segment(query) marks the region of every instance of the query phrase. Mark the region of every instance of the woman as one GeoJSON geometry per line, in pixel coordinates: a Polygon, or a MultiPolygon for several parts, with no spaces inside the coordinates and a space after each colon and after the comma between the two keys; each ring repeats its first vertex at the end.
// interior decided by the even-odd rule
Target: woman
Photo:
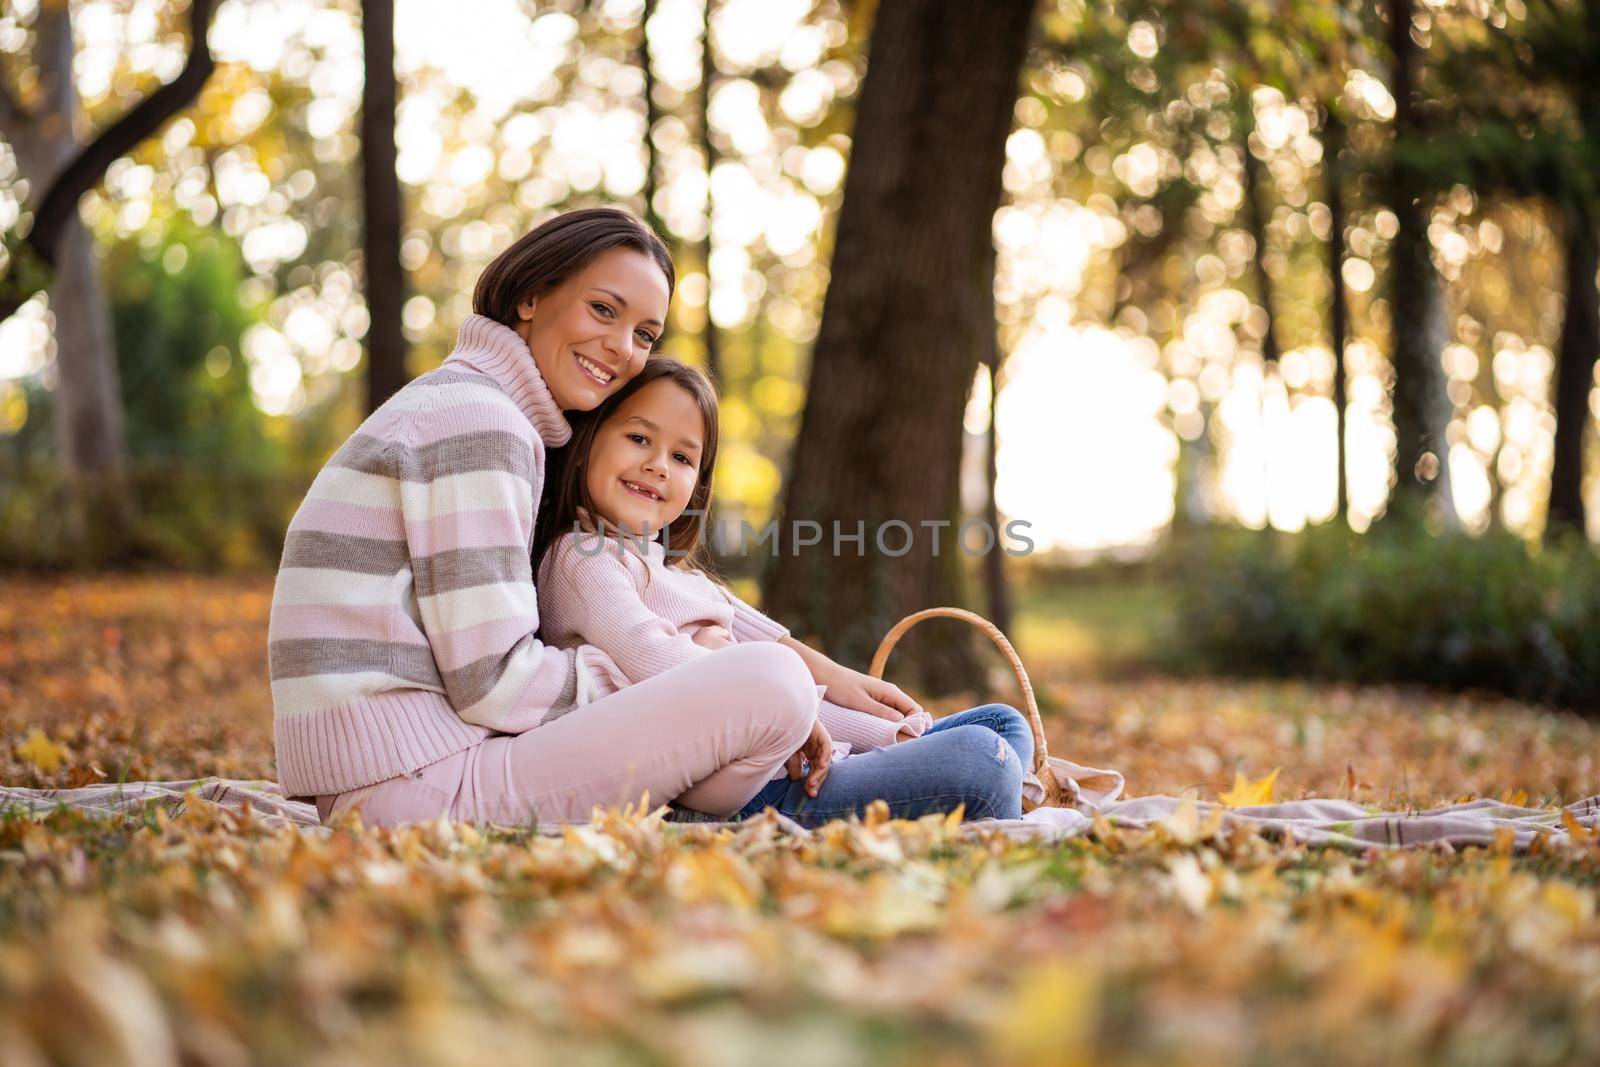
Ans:
{"type": "Polygon", "coordinates": [[[867,710],[877,703],[911,704],[895,687],[781,643],[788,632],[742,603],[736,605],[732,635],[741,642],[585,706],[580,727],[572,716],[579,669],[603,668],[597,648],[552,648],[540,642],[530,551],[549,447],[564,445],[572,432],[563,412],[592,410],[640,371],[662,329],[676,276],[661,239],[626,211],[593,208],[557,216],[520,239],[484,270],[455,348],[439,368],[412,381],[369,417],[326,464],[290,525],[274,594],[269,636],[278,772],[286,796],[314,798],[324,822],[359,804],[368,824],[411,822],[440,816],[511,823],[583,821],[595,805],[623,805],[647,790],[653,800],[726,815],[742,810],[778,767],[806,760],[822,780],[814,804],[835,813],[858,810],[880,793],[900,815],[967,805],[969,815],[1014,813],[1025,755],[980,760],[952,745],[905,750],[881,784],[857,774],[830,785],[826,773],[831,743],[815,717],[818,683],[834,702],[867,710]]]}

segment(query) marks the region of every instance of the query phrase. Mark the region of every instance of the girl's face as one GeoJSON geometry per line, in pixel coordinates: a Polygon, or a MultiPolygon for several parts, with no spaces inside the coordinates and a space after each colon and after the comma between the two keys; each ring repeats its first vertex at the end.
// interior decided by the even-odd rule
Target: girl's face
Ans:
{"type": "Polygon", "coordinates": [[[656,380],[629,396],[596,431],[588,456],[585,474],[586,489],[598,518],[633,535],[655,536],[681,515],[690,502],[699,477],[705,427],[701,411],[694,397],[684,388],[668,380],[656,380]]]}
{"type": "Polygon", "coordinates": [[[639,372],[663,328],[669,301],[667,279],[653,259],[630,248],[614,248],[600,254],[560,285],[518,305],[517,332],[528,345],[537,366],[557,405],[564,410],[592,410],[639,372]]]}

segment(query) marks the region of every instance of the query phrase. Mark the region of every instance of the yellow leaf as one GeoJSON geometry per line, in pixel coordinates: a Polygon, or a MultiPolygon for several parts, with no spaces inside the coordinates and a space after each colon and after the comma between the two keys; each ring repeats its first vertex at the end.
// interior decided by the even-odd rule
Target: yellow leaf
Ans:
{"type": "Polygon", "coordinates": [[[32,764],[41,771],[48,773],[57,770],[67,755],[66,749],[50,740],[38,727],[31,730],[27,739],[15,748],[19,757],[32,764]]]}
{"type": "Polygon", "coordinates": [[[992,1017],[989,1035],[993,1050],[1004,1061],[1024,1067],[1070,1067],[1092,1063],[1096,1025],[1100,1010],[1100,980],[1086,959],[1079,957],[1070,961],[1055,959],[1033,964],[1022,972],[1003,1009],[992,1017]]]}
{"type": "Polygon", "coordinates": [[[1224,816],[1223,810],[1214,808],[1202,823],[1197,804],[1192,795],[1185,795],[1172,812],[1158,821],[1157,826],[1164,830],[1172,842],[1182,846],[1188,846],[1210,838],[1220,829],[1224,816]]]}
{"type": "Polygon", "coordinates": [[[1159,825],[1167,829],[1174,839],[1183,844],[1192,844],[1197,838],[1199,824],[1197,806],[1192,796],[1185,795],[1174,810],[1160,821],[1159,825]]]}
{"type": "Polygon", "coordinates": [[[665,873],[665,883],[676,898],[688,902],[713,901],[741,911],[749,911],[758,904],[765,888],[760,876],[743,857],[721,849],[683,853],[673,860],[665,873]]]}
{"type": "Polygon", "coordinates": [[[1219,802],[1229,807],[1259,805],[1272,803],[1274,785],[1281,768],[1275,768],[1270,774],[1258,781],[1252,783],[1241,773],[1236,772],[1233,788],[1219,796],[1219,802]]]}
{"type": "Polygon", "coordinates": [[[1600,826],[1592,829],[1581,824],[1570,810],[1563,810],[1561,814],[1561,822],[1571,838],[1576,841],[1584,841],[1600,839],[1600,826]]]}

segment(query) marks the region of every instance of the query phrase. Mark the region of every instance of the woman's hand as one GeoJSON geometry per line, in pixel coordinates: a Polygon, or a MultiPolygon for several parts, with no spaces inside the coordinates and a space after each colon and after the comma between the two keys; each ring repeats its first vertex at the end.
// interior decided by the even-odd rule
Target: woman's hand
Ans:
{"type": "Polygon", "coordinates": [[[806,776],[805,789],[808,796],[815,797],[828,772],[832,756],[832,739],[820,720],[814,720],[811,733],[800,749],[790,756],[785,764],[789,780],[799,779],[802,774],[802,755],[810,766],[810,772],[806,776]]]}
{"type": "Polygon", "coordinates": [[[720,626],[712,625],[702,627],[696,630],[690,638],[694,643],[713,650],[725,648],[735,644],[728,630],[720,626]]]}

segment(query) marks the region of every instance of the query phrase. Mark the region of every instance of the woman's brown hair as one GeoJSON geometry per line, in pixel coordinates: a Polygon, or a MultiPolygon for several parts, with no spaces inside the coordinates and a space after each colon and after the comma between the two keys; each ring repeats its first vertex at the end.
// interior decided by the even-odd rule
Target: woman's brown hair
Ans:
{"type": "Polygon", "coordinates": [[[675,271],[668,248],[654,230],[629,212],[614,206],[567,211],[546,221],[510,245],[485,268],[477,280],[473,297],[473,311],[513,328],[518,321],[517,304],[555,288],[598,255],[615,247],[629,248],[650,257],[666,275],[669,299],[675,287],[675,271]]]}
{"type": "MultiPolygon", "coordinates": [[[[562,534],[590,527],[582,521],[584,515],[594,516],[594,507],[587,488],[586,462],[598,431],[628,398],[653,381],[668,380],[684,389],[697,402],[704,424],[704,436],[695,486],[684,513],[666,529],[667,565],[700,570],[716,581],[704,535],[712,493],[712,478],[718,447],[718,399],[714,386],[702,372],[673,358],[655,357],[647,360],[640,373],[591,411],[577,413],[569,417],[573,433],[567,444],[549,452],[544,495],[539,507],[532,560],[535,577],[548,550],[562,534]]],[[[623,545],[629,544],[632,538],[622,537],[623,545]]]]}

